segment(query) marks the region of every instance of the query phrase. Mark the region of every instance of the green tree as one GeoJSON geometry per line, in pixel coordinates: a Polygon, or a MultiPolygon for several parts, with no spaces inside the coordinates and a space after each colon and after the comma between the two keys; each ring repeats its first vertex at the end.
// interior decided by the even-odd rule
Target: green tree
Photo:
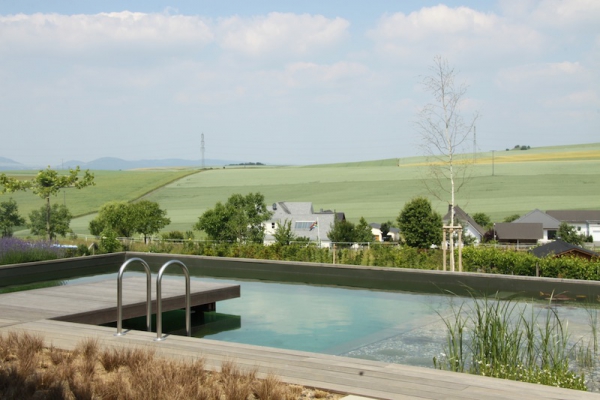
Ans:
{"type": "Polygon", "coordinates": [[[7,201],[0,203],[0,229],[2,237],[11,237],[13,233],[13,228],[17,226],[25,225],[25,219],[20,216],[18,212],[18,206],[16,202],[12,198],[7,201]]]}
{"type": "Polygon", "coordinates": [[[512,222],[521,217],[520,216],[519,214],[513,214],[504,218],[503,222],[508,223],[512,222]]]}
{"type": "Polygon", "coordinates": [[[136,231],[136,217],[134,213],[131,204],[124,202],[108,202],[101,206],[97,217],[90,221],[89,226],[90,233],[96,236],[101,236],[103,231],[107,229],[114,231],[118,237],[131,237],[136,231]]]}
{"type": "Polygon", "coordinates": [[[122,246],[121,242],[117,238],[118,234],[113,229],[107,228],[101,232],[98,236],[100,236],[100,243],[99,248],[101,252],[106,253],[113,253],[122,250],[122,246]]]}
{"type": "Polygon", "coordinates": [[[488,229],[492,226],[492,221],[490,216],[484,213],[480,212],[476,213],[474,213],[472,217],[475,222],[483,228],[488,229]]]}
{"type": "Polygon", "coordinates": [[[354,233],[354,241],[359,243],[372,242],[373,240],[373,236],[371,227],[368,224],[364,217],[361,217],[358,224],[355,226],[354,233]]]}
{"type": "Polygon", "coordinates": [[[49,235],[48,238],[51,239],[50,235],[52,231],[51,226],[51,212],[53,209],[50,203],[51,196],[56,196],[63,188],[73,187],[79,189],[92,185],[95,185],[94,180],[94,175],[89,172],[89,170],[84,171],[83,177],[79,177],[80,168],[70,169],[68,175],[59,175],[58,172],[52,169],[48,166],[46,170],[40,170],[34,179],[22,181],[12,177],[8,177],[4,174],[0,174],[0,185],[2,185],[2,193],[26,190],[30,190],[41,198],[45,200],[46,203],[44,212],[46,227],[44,231],[49,235]]]}
{"type": "Polygon", "coordinates": [[[159,204],[148,200],[143,200],[135,203],[115,202],[105,203],[100,209],[97,217],[89,222],[89,227],[90,233],[97,236],[101,236],[103,231],[109,230],[115,232],[118,237],[131,237],[135,233],[139,233],[143,235],[146,242],[148,236],[157,233],[170,223],[170,219],[166,217],[166,210],[160,209],[159,204]]]}
{"type": "Polygon", "coordinates": [[[218,202],[213,209],[208,210],[200,216],[198,222],[194,225],[194,229],[204,231],[210,239],[219,241],[240,242],[251,242],[262,243],[264,239],[264,229],[262,224],[270,218],[272,214],[268,211],[262,194],[258,193],[250,193],[247,195],[235,194],[229,197],[225,204],[218,202]]]}
{"type": "Polygon", "coordinates": [[[69,228],[72,216],[68,209],[65,205],[52,204],[51,208],[51,212],[47,214],[47,207],[43,206],[38,210],[33,210],[29,215],[30,224],[28,224],[32,234],[37,235],[42,235],[47,236],[50,240],[55,239],[57,235],[65,236],[73,231],[69,228]],[[50,221],[47,221],[47,215],[50,215],[50,221]]]}
{"type": "Polygon", "coordinates": [[[330,240],[335,243],[354,243],[356,238],[355,231],[355,225],[349,221],[343,220],[335,220],[331,227],[331,228],[327,235],[330,240]]]}
{"type": "Polygon", "coordinates": [[[382,241],[390,241],[391,239],[392,238],[388,235],[391,230],[394,226],[394,224],[392,221],[388,221],[380,224],[380,229],[382,237],[382,241]]]}
{"type": "Polygon", "coordinates": [[[144,241],[146,244],[147,237],[159,232],[159,231],[170,223],[170,219],[166,217],[167,211],[160,209],[159,204],[148,200],[143,200],[138,202],[137,202],[130,205],[134,217],[136,222],[134,226],[136,231],[144,236],[144,241]]]}
{"type": "Polygon", "coordinates": [[[557,237],[566,242],[572,244],[579,246],[582,246],[585,241],[585,236],[578,233],[575,227],[564,222],[559,225],[557,232],[557,237]]]}
{"type": "Polygon", "coordinates": [[[430,202],[427,198],[421,197],[417,197],[406,203],[403,209],[397,218],[398,226],[405,244],[411,247],[422,248],[429,248],[433,245],[440,245],[442,238],[442,219],[441,215],[433,210],[430,202]]]}
{"type": "Polygon", "coordinates": [[[297,236],[295,234],[292,229],[292,221],[287,219],[283,223],[277,222],[277,228],[274,234],[275,243],[281,245],[289,245],[296,240],[297,236]]]}

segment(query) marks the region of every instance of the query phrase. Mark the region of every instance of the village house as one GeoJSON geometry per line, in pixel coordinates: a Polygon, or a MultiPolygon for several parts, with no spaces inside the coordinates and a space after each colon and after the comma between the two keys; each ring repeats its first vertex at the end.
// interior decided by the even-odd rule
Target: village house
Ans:
{"type": "Polygon", "coordinates": [[[560,225],[560,221],[544,212],[538,209],[536,209],[523,216],[511,222],[514,223],[541,223],[543,231],[543,236],[540,241],[545,243],[555,239],[558,229],[560,225]]]}
{"type": "MultiPolygon", "coordinates": [[[[475,243],[480,243],[485,233],[485,229],[475,222],[472,217],[463,210],[456,204],[454,207],[454,223],[463,226],[463,236],[467,236],[462,240],[468,239],[466,237],[472,237],[475,243]]],[[[449,206],[447,214],[443,217],[443,221],[446,226],[450,223],[450,218],[451,206],[449,206]]]]}
{"type": "Polygon", "coordinates": [[[591,236],[594,243],[600,243],[600,210],[547,210],[546,213],[561,222],[564,222],[575,227],[577,231],[587,237],[591,236]]]}
{"type": "Polygon", "coordinates": [[[287,202],[283,201],[274,203],[266,208],[273,213],[270,219],[264,223],[265,233],[264,244],[271,244],[275,243],[274,235],[279,225],[283,225],[286,221],[290,221],[292,231],[296,237],[307,238],[312,242],[316,243],[321,247],[330,247],[331,242],[327,235],[336,220],[340,221],[345,219],[345,213],[322,209],[318,212],[314,212],[312,202],[287,202]]]}
{"type": "Polygon", "coordinates": [[[370,223],[369,225],[371,229],[373,236],[374,241],[383,242],[385,241],[398,242],[400,238],[399,229],[392,226],[387,234],[388,239],[384,240],[381,229],[381,224],[377,223],[370,223]]]}
{"type": "Polygon", "coordinates": [[[542,223],[514,223],[495,223],[493,229],[494,239],[503,244],[528,245],[536,245],[544,236],[542,223]]]}
{"type": "Polygon", "coordinates": [[[549,243],[534,248],[529,252],[539,258],[548,257],[558,257],[571,256],[583,258],[587,260],[600,256],[600,254],[592,251],[566,242],[560,239],[558,239],[549,243]]]}

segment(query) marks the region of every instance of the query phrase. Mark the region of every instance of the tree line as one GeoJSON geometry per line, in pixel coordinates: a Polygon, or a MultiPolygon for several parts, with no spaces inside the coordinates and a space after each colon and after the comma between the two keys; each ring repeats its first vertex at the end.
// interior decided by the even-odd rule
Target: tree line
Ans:
{"type": "MultiPolygon", "coordinates": [[[[11,198],[0,203],[0,230],[3,237],[11,237],[15,227],[26,225],[34,235],[44,236],[51,241],[59,235],[63,237],[72,232],[70,225],[73,216],[64,204],[51,204],[51,197],[56,195],[65,188],[73,188],[80,189],[95,185],[94,175],[87,170],[79,177],[80,168],[70,169],[68,175],[61,175],[49,167],[44,170],[40,170],[36,176],[29,180],[20,180],[0,173],[1,194],[22,191],[30,191],[44,200],[45,205],[29,214],[29,222],[19,215],[17,203],[11,198]]],[[[148,236],[157,233],[171,222],[166,216],[166,211],[161,209],[158,203],[146,200],[142,200],[134,203],[118,202],[108,202],[100,208],[98,216],[89,223],[89,230],[93,235],[100,236],[106,246],[113,248],[117,237],[129,237],[136,233],[143,235],[145,242],[148,236]]]]}

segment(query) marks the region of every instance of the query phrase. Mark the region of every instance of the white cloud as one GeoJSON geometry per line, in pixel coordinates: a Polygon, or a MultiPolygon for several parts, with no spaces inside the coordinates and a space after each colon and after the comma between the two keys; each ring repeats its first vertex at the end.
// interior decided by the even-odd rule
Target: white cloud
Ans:
{"type": "Polygon", "coordinates": [[[440,5],[433,7],[423,8],[409,14],[398,13],[383,16],[375,29],[369,32],[369,36],[376,41],[378,46],[384,51],[406,56],[419,52],[451,54],[459,55],[467,53],[499,57],[508,54],[526,51],[536,51],[542,43],[542,38],[538,32],[528,26],[511,22],[492,13],[480,12],[467,7],[450,8],[444,5],[440,5]]]}
{"type": "Polygon", "coordinates": [[[368,72],[368,68],[362,64],[349,62],[340,62],[329,65],[322,65],[314,63],[302,62],[289,64],[285,69],[284,79],[289,86],[302,86],[325,83],[333,83],[344,80],[357,78],[364,75],[368,72]]]}
{"type": "Polygon", "coordinates": [[[244,18],[236,16],[220,20],[218,24],[219,37],[218,42],[225,48],[251,55],[261,55],[266,53],[277,52],[300,54],[305,54],[315,49],[327,47],[336,44],[348,35],[349,22],[341,18],[330,19],[320,15],[281,13],[274,12],[264,16],[259,16],[251,18],[244,18]]]}
{"type": "Polygon", "coordinates": [[[496,79],[496,83],[500,88],[512,90],[539,85],[554,86],[558,86],[562,83],[567,83],[572,84],[584,80],[589,75],[589,71],[578,62],[561,62],[559,63],[552,63],[530,64],[506,69],[499,71],[496,79]]]}
{"type": "Polygon", "coordinates": [[[532,110],[545,113],[552,112],[552,118],[572,118],[576,116],[581,120],[592,120],[596,109],[600,106],[600,86],[591,83],[597,80],[597,73],[593,70],[584,66],[578,62],[562,62],[558,63],[542,63],[525,65],[500,71],[495,81],[499,90],[498,95],[506,94],[512,98],[511,103],[518,108],[527,107],[531,114],[535,114],[532,110]]]}
{"type": "Polygon", "coordinates": [[[0,16],[0,46],[9,49],[19,46],[27,48],[56,50],[57,49],[70,50],[93,49],[99,46],[148,45],[157,46],[190,44],[203,46],[213,41],[213,34],[208,24],[203,19],[193,16],[158,14],[152,14],[125,11],[90,15],[33,14],[29,15],[22,14],[5,16],[0,16]]]}
{"type": "Polygon", "coordinates": [[[532,12],[532,17],[535,22],[550,25],[570,25],[579,28],[583,25],[592,24],[598,31],[598,26],[600,19],[600,1],[596,0],[571,0],[567,1],[561,0],[542,0],[532,12]]]}
{"type": "Polygon", "coordinates": [[[564,107],[583,106],[586,108],[595,108],[600,107],[600,98],[598,93],[592,90],[583,90],[581,91],[573,92],[563,96],[547,99],[544,104],[548,106],[564,108],[564,107]]]}

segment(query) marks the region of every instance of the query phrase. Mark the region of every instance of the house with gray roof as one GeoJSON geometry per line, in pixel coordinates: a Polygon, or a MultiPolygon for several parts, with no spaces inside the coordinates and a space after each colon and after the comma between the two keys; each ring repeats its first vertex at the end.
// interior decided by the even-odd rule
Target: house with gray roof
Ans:
{"type": "Polygon", "coordinates": [[[342,212],[337,212],[329,210],[322,210],[314,212],[312,202],[290,202],[281,201],[272,204],[266,208],[273,213],[271,218],[264,223],[265,233],[264,244],[271,244],[275,243],[274,235],[279,225],[283,225],[286,221],[290,221],[292,232],[298,237],[308,238],[312,242],[316,242],[322,247],[329,247],[331,242],[327,235],[336,220],[345,220],[345,214],[342,212]]]}
{"type": "Polygon", "coordinates": [[[494,237],[499,243],[523,245],[536,245],[543,237],[543,223],[495,223],[493,228],[494,232],[494,237]]]}
{"type": "Polygon", "coordinates": [[[542,211],[538,209],[536,209],[515,220],[511,223],[542,223],[543,233],[542,242],[545,242],[556,239],[556,234],[561,222],[555,218],[542,211]]]}
{"type": "Polygon", "coordinates": [[[547,210],[546,213],[561,222],[564,222],[575,227],[579,233],[588,236],[592,236],[593,241],[596,243],[600,243],[600,210],[547,210]]]}
{"type": "Polygon", "coordinates": [[[529,251],[538,258],[549,257],[560,257],[569,256],[580,257],[589,260],[596,257],[600,257],[600,254],[584,248],[566,242],[560,239],[551,242],[537,247],[529,251]]]}
{"type": "MultiPolygon", "coordinates": [[[[485,233],[485,229],[475,222],[472,217],[463,210],[456,204],[454,207],[454,220],[463,226],[464,230],[464,235],[473,237],[476,243],[480,243],[485,233]]],[[[447,214],[442,218],[445,225],[449,224],[451,210],[451,206],[449,205],[447,214]]]]}

